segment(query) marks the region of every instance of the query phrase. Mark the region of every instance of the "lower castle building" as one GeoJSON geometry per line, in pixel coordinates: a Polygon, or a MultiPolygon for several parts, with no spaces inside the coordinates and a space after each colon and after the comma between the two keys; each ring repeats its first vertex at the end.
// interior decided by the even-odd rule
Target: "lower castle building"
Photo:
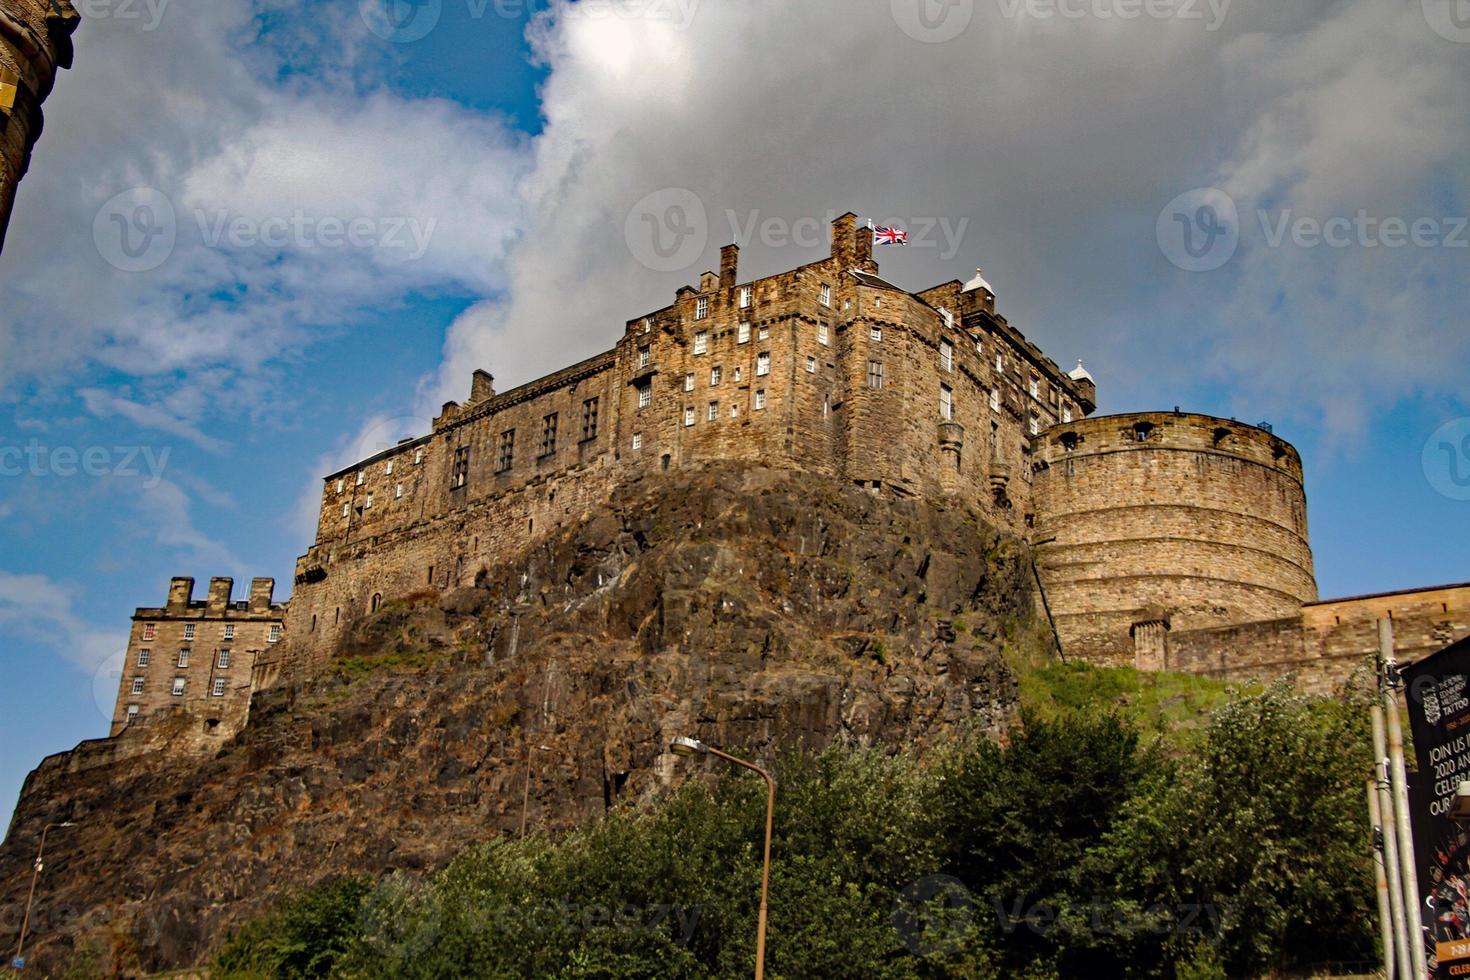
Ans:
{"type": "Polygon", "coordinates": [[[394,598],[472,585],[482,569],[512,559],[537,540],[575,522],[632,476],[731,458],[820,473],[887,495],[964,498],[999,528],[1032,541],[1037,557],[1038,600],[1053,620],[1061,651],[1088,661],[1215,674],[1298,675],[1321,687],[1342,679],[1375,647],[1373,619],[1392,614],[1417,651],[1470,635],[1469,586],[1321,603],[1317,595],[1300,455],[1267,427],[1181,412],[1096,417],[1096,382],[1082,366],[1065,372],[995,310],[995,294],[982,275],[910,293],[880,277],[871,234],[850,212],[834,221],[830,256],[772,277],[741,280],[736,245],[722,249],[720,269],[679,290],[670,305],[627,321],[613,348],[546,377],[501,393],[486,371],[475,371],[467,401],[445,403],[431,430],[325,477],[315,540],[297,563],[291,601],[277,606],[258,579],[247,604],[230,605],[228,580],[214,580],[207,604],[192,603],[185,580],[174,580],[168,608],[138,610],[130,653],[185,650],[184,635],[148,640],[138,631],[189,630],[216,667],[124,673],[114,729],[169,705],[195,705],[208,731],[225,736],[243,723],[252,690],[319,667],[349,626],[394,598]],[[237,639],[227,668],[216,663],[230,628],[237,639]],[[251,665],[235,672],[235,649],[243,647],[251,665]]]}

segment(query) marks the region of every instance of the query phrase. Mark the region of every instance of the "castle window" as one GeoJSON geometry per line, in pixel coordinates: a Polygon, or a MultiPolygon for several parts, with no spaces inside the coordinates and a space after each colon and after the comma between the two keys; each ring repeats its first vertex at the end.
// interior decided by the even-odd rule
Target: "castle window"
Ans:
{"type": "Polygon", "coordinates": [[[339,495],[344,492],[345,485],[345,481],[342,479],[338,479],[336,483],[336,491],[339,495]]]}
{"type": "Polygon", "coordinates": [[[1031,413],[1029,420],[1029,433],[1034,436],[1040,434],[1040,419],[1035,413],[1031,413]]]}
{"type": "Polygon", "coordinates": [[[733,376],[734,383],[739,383],[742,379],[742,368],[738,366],[734,369],[733,376]]]}
{"type": "Polygon", "coordinates": [[[139,714],[140,708],[138,704],[129,704],[127,708],[127,719],[129,723],[139,714]]]}
{"type": "Polygon", "coordinates": [[[178,655],[176,663],[179,668],[188,668],[190,661],[192,652],[190,648],[181,648],[178,655]]]}
{"type": "Polygon", "coordinates": [[[350,504],[345,502],[342,506],[341,515],[344,518],[348,517],[350,510],[350,504]]]}
{"type": "Polygon", "coordinates": [[[825,323],[819,323],[817,326],[817,339],[820,345],[829,345],[829,325],[825,323]]]}
{"type": "Polygon", "coordinates": [[[708,349],[708,333],[705,331],[700,331],[695,334],[694,341],[693,352],[695,356],[706,354],[708,349]]]}
{"type": "Polygon", "coordinates": [[[134,677],[132,681],[131,690],[131,695],[136,696],[142,694],[144,690],[145,678],[141,677],[134,677]]]}
{"type": "Polygon", "coordinates": [[[362,486],[365,481],[365,471],[359,471],[356,475],[355,486],[362,486]]]}
{"type": "Polygon", "coordinates": [[[997,352],[995,359],[995,371],[1000,374],[1004,374],[1004,359],[1001,353],[997,352]]]}
{"type": "Polygon", "coordinates": [[[400,483],[395,485],[395,495],[394,499],[401,499],[404,493],[404,489],[403,484],[400,483]]]}
{"type": "Polygon", "coordinates": [[[719,415],[719,402],[713,401],[708,403],[707,410],[707,420],[712,422],[717,420],[719,415]]]}
{"type": "Polygon", "coordinates": [[[694,426],[696,419],[694,406],[686,406],[684,410],[684,426],[689,427],[694,426]]]}
{"type": "Polygon", "coordinates": [[[146,667],[150,664],[151,658],[151,649],[138,649],[136,665],[139,667],[146,667]]]}
{"type": "Polygon", "coordinates": [[[870,327],[870,340],[877,342],[881,342],[883,335],[881,326],[874,325],[870,327]]]}
{"type": "Polygon", "coordinates": [[[687,393],[693,391],[695,387],[695,375],[692,373],[686,373],[684,381],[684,389],[687,393]]]}
{"type": "Polygon", "coordinates": [[[394,468],[394,461],[391,460],[386,463],[385,470],[385,475],[390,476],[393,474],[394,468]]]}
{"type": "Polygon", "coordinates": [[[196,631],[196,626],[193,624],[186,624],[183,631],[183,638],[187,641],[191,641],[195,639],[196,631]]]}
{"type": "Polygon", "coordinates": [[[867,385],[870,389],[879,390],[883,388],[884,378],[884,364],[880,361],[873,360],[868,362],[867,377],[867,385]]]}
{"type": "Polygon", "coordinates": [[[640,450],[642,446],[642,436],[641,432],[634,432],[632,439],[632,450],[640,450]]]}
{"type": "Polygon", "coordinates": [[[422,464],[424,457],[424,451],[421,447],[415,450],[414,463],[417,465],[422,464]]]}
{"type": "Polygon", "coordinates": [[[711,368],[709,385],[712,387],[717,386],[722,382],[722,366],[715,366],[711,368]]]}
{"type": "Polygon", "coordinates": [[[236,628],[234,624],[226,624],[223,629],[223,638],[226,640],[233,640],[235,636],[235,632],[236,628]]]}
{"type": "Polygon", "coordinates": [[[541,442],[541,457],[546,457],[555,454],[557,446],[558,422],[558,413],[551,413],[543,418],[543,424],[541,442]]]}
{"type": "Polygon", "coordinates": [[[751,286],[745,286],[740,288],[739,295],[739,304],[740,308],[749,308],[752,304],[752,295],[753,291],[751,286]]]}
{"type": "Polygon", "coordinates": [[[1154,428],[1153,424],[1146,422],[1140,422],[1133,426],[1134,437],[1136,441],[1142,443],[1148,441],[1154,428]]]}
{"type": "Polygon", "coordinates": [[[1071,423],[1073,420],[1073,410],[1069,403],[1062,406],[1062,421],[1065,423],[1071,423]]]}
{"type": "Polygon", "coordinates": [[[952,312],[946,308],[940,308],[939,312],[947,329],[952,329],[954,325],[954,320],[952,312]]]}
{"type": "Polygon", "coordinates": [[[697,299],[696,308],[696,319],[704,319],[708,317],[709,311],[709,297],[702,296],[697,299]]]}
{"type": "Polygon", "coordinates": [[[828,284],[822,284],[820,287],[819,296],[821,305],[831,307],[831,286],[828,284]]]}
{"type": "Polygon", "coordinates": [[[769,339],[769,327],[763,325],[758,328],[757,335],[757,340],[765,340],[769,339]]]}
{"type": "Polygon", "coordinates": [[[225,694],[226,682],[226,678],[215,678],[210,694],[214,697],[221,697],[225,694]]]}
{"type": "Polygon", "coordinates": [[[813,356],[808,356],[806,360],[806,369],[808,373],[815,373],[817,369],[817,359],[813,356]]]}
{"type": "Polygon", "coordinates": [[[142,633],[142,640],[151,640],[155,639],[156,633],[156,624],[149,623],[144,625],[142,633]]]}
{"type": "Polygon", "coordinates": [[[983,342],[980,337],[975,337],[974,340],[975,350],[978,356],[984,354],[983,342]]]}
{"type": "Polygon", "coordinates": [[[374,593],[370,600],[370,612],[374,612],[378,611],[382,604],[382,595],[379,593],[374,593]]]}
{"type": "Polygon", "coordinates": [[[172,691],[172,696],[179,697],[184,694],[186,683],[186,678],[182,677],[176,677],[173,682],[172,691]]]}
{"type": "Polygon", "coordinates": [[[953,372],[953,345],[946,341],[940,343],[940,365],[942,371],[949,372],[953,372]]]}
{"type": "Polygon", "coordinates": [[[651,351],[649,347],[643,347],[639,349],[638,361],[640,368],[645,368],[649,366],[651,362],[651,351]]]}
{"type": "Polygon", "coordinates": [[[365,498],[364,509],[371,509],[373,502],[373,493],[368,493],[365,498]]]}
{"type": "Polygon", "coordinates": [[[451,479],[451,489],[457,489],[463,487],[467,484],[470,459],[470,446],[462,446],[455,449],[451,479]]]}
{"type": "Polygon", "coordinates": [[[220,649],[217,653],[217,669],[228,669],[230,665],[231,653],[230,649],[220,649]]]}
{"type": "Polygon", "coordinates": [[[638,385],[638,408],[645,408],[651,406],[652,396],[652,383],[650,381],[638,385]]]}
{"type": "Polygon", "coordinates": [[[582,429],[582,441],[588,441],[596,438],[598,429],[599,413],[599,398],[585,400],[583,404],[582,429]]]}
{"type": "Polygon", "coordinates": [[[1059,437],[1059,441],[1067,452],[1071,452],[1075,451],[1080,441],[1077,433],[1073,432],[1066,432],[1059,437]]]}
{"type": "Polygon", "coordinates": [[[1038,377],[1032,376],[1029,381],[1028,388],[1031,397],[1039,400],[1040,396],[1040,383],[1038,377]]]}
{"type": "Polygon", "coordinates": [[[766,406],[766,392],[763,390],[757,390],[755,393],[755,399],[754,408],[757,410],[763,410],[766,406]]]}
{"type": "Polygon", "coordinates": [[[730,411],[730,418],[738,418],[739,414],[739,408],[738,404],[731,404],[730,411]]]}
{"type": "Polygon", "coordinates": [[[750,324],[747,320],[739,323],[737,331],[737,343],[744,344],[750,341],[750,324]]]}
{"type": "Polygon", "coordinates": [[[769,374],[771,369],[771,356],[769,352],[761,352],[757,358],[757,376],[764,376],[769,374]]]}
{"type": "Polygon", "coordinates": [[[1001,410],[1001,390],[997,387],[991,389],[989,402],[992,410],[998,412],[1001,410]]]}
{"type": "Polygon", "coordinates": [[[939,408],[941,418],[948,420],[953,420],[954,414],[953,393],[951,388],[942,384],[940,387],[939,408]]]}
{"type": "Polygon", "coordinates": [[[645,335],[651,332],[651,322],[650,318],[645,318],[642,322],[642,331],[645,335]]]}

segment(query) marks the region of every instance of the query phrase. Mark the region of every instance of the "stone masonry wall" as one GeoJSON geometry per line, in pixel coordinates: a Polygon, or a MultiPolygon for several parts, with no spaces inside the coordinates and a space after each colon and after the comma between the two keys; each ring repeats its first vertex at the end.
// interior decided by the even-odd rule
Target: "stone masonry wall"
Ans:
{"type": "Polygon", "coordinates": [[[1317,595],[1307,528],[1301,465],[1294,448],[1267,431],[1235,422],[1185,413],[1143,413],[1090,419],[1054,428],[1036,441],[1038,564],[1067,653],[1101,662],[1134,663],[1132,626],[1142,621],[1163,620],[1174,632],[1292,617],[1317,595]]]}
{"type": "Polygon", "coordinates": [[[52,89],[57,69],[70,67],[72,60],[71,34],[80,20],[69,0],[8,0],[0,9],[0,249],[3,245],[17,187],[28,169],[32,147],[39,138],[43,125],[42,104],[52,89]]]}

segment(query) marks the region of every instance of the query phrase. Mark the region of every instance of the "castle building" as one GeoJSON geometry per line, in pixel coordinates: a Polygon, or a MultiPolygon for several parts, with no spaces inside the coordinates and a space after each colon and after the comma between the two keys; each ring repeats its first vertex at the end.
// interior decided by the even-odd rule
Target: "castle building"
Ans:
{"type": "Polygon", "coordinates": [[[182,577],[172,579],[165,606],[140,608],[135,611],[110,733],[115,736],[133,724],[171,716],[198,726],[195,735],[202,740],[231,736],[242,727],[248,715],[251,694],[271,680],[262,670],[263,655],[284,639],[286,605],[273,603],[273,579],[253,578],[248,600],[232,601],[233,580],[225,577],[211,579],[206,600],[193,599],[194,579],[182,577]]]}
{"type": "Polygon", "coordinates": [[[1317,593],[1300,456],[1269,428],[1182,411],[1096,416],[1097,383],[1082,365],[1066,373],[996,311],[996,293],[982,275],[910,293],[883,278],[873,257],[873,235],[849,212],[833,222],[830,256],[771,277],[741,280],[736,245],[722,249],[720,267],[677,291],[670,305],[627,321],[612,349],[504,393],[485,370],[474,371],[467,401],[446,403],[428,431],[325,477],[315,539],[297,562],[290,603],[272,604],[270,579],[255,579],[249,602],[231,603],[229,579],[214,579],[206,603],[191,600],[192,579],[175,579],[165,608],[138,610],[112,728],[115,734],[139,720],[184,716],[208,745],[243,725],[253,691],[320,666],[350,626],[392,600],[473,585],[481,570],[514,559],[535,542],[581,520],[620,484],[639,475],[718,460],[742,460],[829,475],[882,495],[963,498],[997,527],[1032,542],[1039,596],[1063,653],[1089,662],[1233,677],[1297,676],[1305,687],[1330,688],[1376,651],[1375,619],[1393,617],[1406,655],[1416,656],[1470,635],[1470,585],[1324,601],[1317,593]]]}
{"type": "Polygon", "coordinates": [[[42,104],[52,89],[58,68],[70,68],[73,57],[72,35],[80,20],[70,0],[9,0],[0,7],[0,250],[3,244],[18,184],[28,170],[32,150],[43,129],[42,104]]]}

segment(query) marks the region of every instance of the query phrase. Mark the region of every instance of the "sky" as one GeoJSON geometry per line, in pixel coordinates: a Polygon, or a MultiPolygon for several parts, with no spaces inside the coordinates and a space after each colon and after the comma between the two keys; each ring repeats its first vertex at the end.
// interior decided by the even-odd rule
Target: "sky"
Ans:
{"type": "Polygon", "coordinates": [[[75,67],[60,74],[0,260],[0,731],[0,809],[43,756],[106,733],[132,609],[162,603],[170,576],[268,577],[287,595],[295,558],[310,544],[322,475],[410,434],[423,434],[444,400],[465,398],[474,368],[491,370],[503,390],[612,346],[626,320],[664,305],[738,240],[746,280],[825,256],[827,221],[845,211],[910,230],[910,248],[879,250],[885,276],[915,291],[983,269],[1007,318],[1065,367],[1082,358],[1098,381],[1101,412],[1182,408],[1270,424],[1303,453],[1319,585],[1324,598],[1470,580],[1470,302],[1470,3],[1462,0],[500,0],[80,0],[75,67]]]}

